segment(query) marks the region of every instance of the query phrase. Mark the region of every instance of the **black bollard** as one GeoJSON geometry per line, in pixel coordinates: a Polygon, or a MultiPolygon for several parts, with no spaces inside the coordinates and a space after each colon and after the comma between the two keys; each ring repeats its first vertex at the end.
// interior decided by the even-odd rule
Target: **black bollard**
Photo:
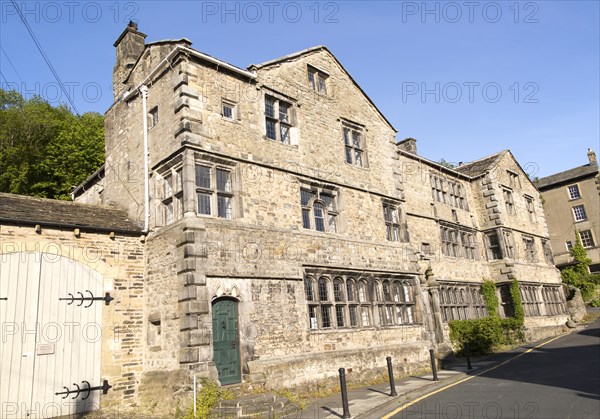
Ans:
{"type": "Polygon", "coordinates": [[[433,381],[439,381],[437,374],[437,369],[436,362],[433,349],[430,349],[429,351],[430,353],[431,367],[433,375],[433,381]]]}
{"type": "Polygon", "coordinates": [[[351,416],[349,410],[348,397],[346,383],[345,373],[345,369],[340,367],[339,371],[340,383],[342,399],[343,410],[343,414],[342,418],[351,418],[351,416]]]}
{"type": "Polygon", "coordinates": [[[390,396],[392,397],[397,396],[397,393],[395,387],[395,383],[393,373],[392,361],[391,357],[386,357],[390,387],[390,396]]]}
{"type": "Polygon", "coordinates": [[[472,370],[472,366],[470,356],[470,348],[468,344],[465,344],[464,349],[467,362],[467,368],[468,370],[472,370]]]}

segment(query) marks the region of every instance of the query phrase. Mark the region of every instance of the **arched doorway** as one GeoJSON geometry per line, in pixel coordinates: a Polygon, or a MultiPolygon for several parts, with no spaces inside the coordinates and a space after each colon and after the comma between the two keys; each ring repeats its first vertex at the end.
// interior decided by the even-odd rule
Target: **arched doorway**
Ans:
{"type": "Polygon", "coordinates": [[[241,382],[240,354],[239,345],[238,308],[238,301],[227,298],[221,298],[212,302],[213,348],[215,365],[217,369],[220,381],[222,385],[232,384],[241,382]]]}

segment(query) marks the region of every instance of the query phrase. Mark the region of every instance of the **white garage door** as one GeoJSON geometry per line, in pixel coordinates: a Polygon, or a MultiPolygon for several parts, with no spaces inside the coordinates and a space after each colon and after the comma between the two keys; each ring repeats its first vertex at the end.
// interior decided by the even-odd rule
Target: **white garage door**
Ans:
{"type": "Polygon", "coordinates": [[[90,299],[94,297],[102,297],[102,277],[98,272],[78,262],[57,255],[36,253],[14,253],[0,255],[0,322],[1,326],[0,355],[0,410],[2,418],[41,418],[73,414],[98,408],[100,391],[84,391],[88,388],[101,385],[100,368],[101,346],[101,318],[103,301],[90,299]]]}

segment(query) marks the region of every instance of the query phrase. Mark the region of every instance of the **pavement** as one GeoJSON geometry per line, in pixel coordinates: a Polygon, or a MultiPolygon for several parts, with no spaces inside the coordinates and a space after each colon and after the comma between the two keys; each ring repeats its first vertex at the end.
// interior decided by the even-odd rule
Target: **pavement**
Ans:
{"type": "MultiPolygon", "coordinates": [[[[373,385],[348,391],[349,411],[352,418],[380,418],[385,412],[389,412],[405,403],[436,391],[458,382],[470,376],[481,374],[498,365],[530,350],[540,344],[551,339],[546,339],[539,342],[532,342],[505,352],[490,355],[471,359],[472,369],[468,370],[465,358],[459,358],[438,370],[438,381],[434,381],[431,373],[425,375],[404,377],[396,380],[395,384],[397,396],[391,398],[389,383],[373,385]]],[[[290,418],[307,419],[334,419],[343,418],[342,394],[338,393],[322,399],[310,401],[302,411],[289,416],[290,418]]],[[[588,325],[581,325],[569,332],[571,333],[584,330],[588,325]]]]}

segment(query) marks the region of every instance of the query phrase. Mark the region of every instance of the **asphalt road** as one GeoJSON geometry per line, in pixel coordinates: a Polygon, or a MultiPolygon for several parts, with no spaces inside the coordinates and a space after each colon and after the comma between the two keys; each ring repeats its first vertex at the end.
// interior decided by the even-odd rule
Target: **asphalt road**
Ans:
{"type": "Polygon", "coordinates": [[[398,411],[391,417],[399,419],[457,419],[502,418],[513,419],[534,418],[538,419],[569,418],[577,419],[588,418],[600,419],[600,319],[585,329],[554,340],[499,367],[480,374],[466,381],[427,397],[411,405],[405,405],[404,410],[398,411]]]}

